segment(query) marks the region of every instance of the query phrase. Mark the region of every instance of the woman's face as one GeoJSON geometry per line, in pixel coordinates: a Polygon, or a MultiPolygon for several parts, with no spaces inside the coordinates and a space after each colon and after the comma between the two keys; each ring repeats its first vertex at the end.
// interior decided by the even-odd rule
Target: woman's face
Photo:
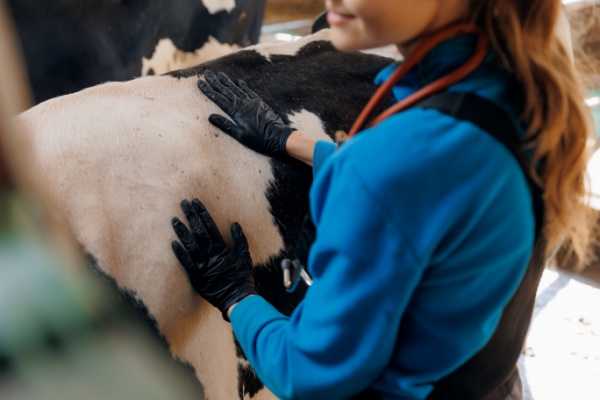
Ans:
{"type": "Polygon", "coordinates": [[[467,14],[467,8],[468,0],[326,0],[326,6],[328,10],[328,20],[332,29],[332,42],[338,49],[346,51],[372,48],[392,44],[407,44],[425,33],[430,32],[461,18],[467,14]]]}

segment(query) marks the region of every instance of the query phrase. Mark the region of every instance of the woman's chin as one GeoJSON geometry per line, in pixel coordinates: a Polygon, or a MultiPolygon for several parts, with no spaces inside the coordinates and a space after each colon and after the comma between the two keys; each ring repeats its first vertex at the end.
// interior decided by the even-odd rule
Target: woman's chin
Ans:
{"type": "Polygon", "coordinates": [[[330,39],[335,48],[341,51],[353,51],[365,49],[367,47],[364,47],[361,38],[357,37],[342,30],[334,27],[331,31],[330,39]]]}
{"type": "Polygon", "coordinates": [[[330,39],[332,43],[335,48],[341,51],[353,51],[371,49],[369,48],[379,47],[379,43],[375,43],[360,35],[354,35],[350,33],[340,29],[332,28],[331,32],[330,39]]]}

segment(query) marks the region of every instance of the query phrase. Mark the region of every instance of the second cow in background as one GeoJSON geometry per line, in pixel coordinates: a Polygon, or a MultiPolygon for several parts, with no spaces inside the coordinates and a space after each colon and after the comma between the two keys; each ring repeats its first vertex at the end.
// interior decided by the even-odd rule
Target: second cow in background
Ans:
{"type": "Polygon", "coordinates": [[[145,75],[160,74],[172,70],[191,66],[228,53],[234,48],[246,46],[258,42],[263,19],[265,0],[108,0],[91,1],[51,0],[41,2],[34,0],[9,0],[8,4],[12,12],[22,44],[35,101],[39,102],[108,81],[122,81],[145,75]]]}

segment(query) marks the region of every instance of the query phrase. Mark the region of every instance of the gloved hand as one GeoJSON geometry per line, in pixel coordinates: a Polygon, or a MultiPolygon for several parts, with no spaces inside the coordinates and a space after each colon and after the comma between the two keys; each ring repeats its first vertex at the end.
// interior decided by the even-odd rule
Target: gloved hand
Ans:
{"type": "Polygon", "coordinates": [[[228,248],[215,223],[206,208],[198,199],[191,201],[182,200],[181,207],[189,224],[189,228],[177,218],[172,218],[172,225],[179,241],[172,241],[172,248],[177,258],[183,267],[194,290],[212,305],[220,310],[225,320],[229,321],[227,314],[228,308],[249,295],[256,293],[252,270],[252,263],[246,238],[240,225],[236,223],[231,226],[231,234],[233,241],[233,246],[228,248]]]}
{"type": "Polygon", "coordinates": [[[207,70],[204,75],[205,80],[198,80],[198,87],[206,96],[214,102],[226,113],[230,116],[233,122],[223,116],[214,114],[208,118],[211,123],[246,146],[261,154],[273,157],[281,157],[286,155],[286,141],[294,130],[287,126],[280,116],[241,80],[235,83],[224,73],[217,73],[207,70]]]}

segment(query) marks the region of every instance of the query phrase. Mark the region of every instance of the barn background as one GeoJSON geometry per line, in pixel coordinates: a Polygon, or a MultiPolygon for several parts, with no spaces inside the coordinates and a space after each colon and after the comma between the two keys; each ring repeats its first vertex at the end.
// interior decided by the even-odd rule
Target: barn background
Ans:
{"type": "Polygon", "coordinates": [[[265,19],[266,24],[270,23],[294,20],[311,19],[318,15],[322,11],[324,10],[324,0],[267,0],[267,11],[265,19]]]}

